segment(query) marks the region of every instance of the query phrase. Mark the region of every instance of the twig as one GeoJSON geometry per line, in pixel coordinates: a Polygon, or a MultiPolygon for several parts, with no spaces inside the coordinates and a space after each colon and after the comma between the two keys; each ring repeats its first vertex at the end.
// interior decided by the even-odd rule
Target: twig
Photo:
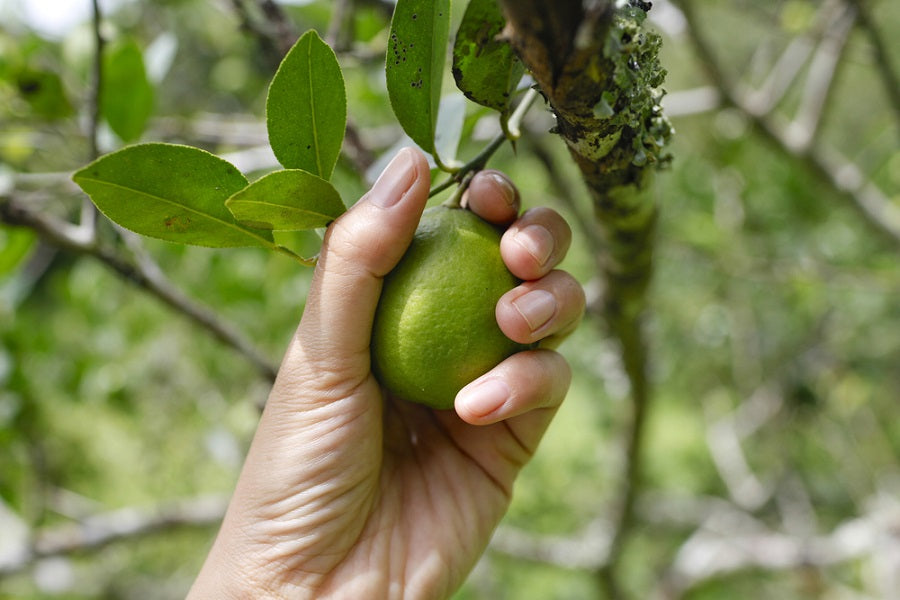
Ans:
{"type": "Polygon", "coordinates": [[[110,544],[125,539],[132,539],[173,529],[189,527],[203,527],[218,523],[224,514],[228,500],[225,496],[210,495],[163,503],[157,506],[145,507],[130,507],[97,514],[82,519],[75,523],[58,526],[38,531],[31,537],[33,541],[24,540],[23,548],[11,554],[12,558],[0,563],[0,577],[15,574],[26,569],[39,559],[100,550],[110,544]]]}
{"type": "Polygon", "coordinates": [[[467,176],[485,168],[486,164],[499,148],[508,140],[515,141],[523,118],[539,95],[535,89],[529,89],[509,118],[507,132],[498,133],[477,155],[455,170],[447,179],[436,185],[429,191],[429,198],[434,196],[455,184],[459,184],[465,180],[467,176]]]}
{"type": "MultiPolygon", "coordinates": [[[[102,106],[102,89],[104,84],[103,57],[105,42],[101,31],[102,15],[98,0],[92,0],[92,29],[94,41],[94,54],[91,75],[87,139],[88,143],[88,160],[92,161],[100,156],[100,152],[98,136],[102,106]]],[[[95,239],[99,214],[96,207],[86,196],[82,201],[80,217],[80,235],[86,240],[91,241],[95,239]]]]}
{"type": "Polygon", "coordinates": [[[354,0],[334,0],[331,19],[329,25],[325,38],[326,42],[337,52],[341,52],[349,48],[350,44],[348,41],[348,29],[352,29],[354,6],[354,0]]]}
{"type": "Polygon", "coordinates": [[[578,535],[570,537],[560,536],[545,536],[537,535],[509,526],[498,527],[489,545],[491,551],[523,560],[552,565],[567,569],[579,569],[594,571],[602,567],[608,554],[611,530],[607,521],[595,520],[582,529],[578,535]]]}
{"type": "Polygon", "coordinates": [[[845,562],[882,551],[885,527],[900,527],[900,519],[895,511],[882,515],[878,514],[847,521],[837,526],[827,535],[800,537],[770,530],[748,515],[714,514],[680,548],[667,574],[658,587],[653,598],[670,600],[680,598],[688,591],[704,582],[730,574],[751,569],[784,570],[808,567],[825,567],[845,562]]]}
{"type": "Polygon", "coordinates": [[[846,161],[820,144],[806,148],[798,147],[785,135],[786,123],[775,115],[761,114],[748,105],[746,99],[736,92],[735,87],[726,75],[710,45],[699,29],[692,0],[678,0],[688,25],[687,30],[698,55],[711,80],[722,96],[724,102],[746,114],[756,129],[777,148],[848,200],[850,205],[871,228],[894,246],[900,246],[900,210],[892,204],[876,186],[866,179],[856,166],[846,161]]]}
{"type": "Polygon", "coordinates": [[[792,146],[806,150],[810,149],[817,140],[822,118],[826,112],[829,101],[833,96],[831,92],[839,68],[842,63],[843,52],[856,19],[856,12],[852,7],[846,6],[834,15],[825,32],[822,41],[812,59],[802,97],[800,108],[785,134],[792,146]]]}
{"type": "Polygon", "coordinates": [[[239,332],[210,309],[197,303],[168,281],[161,273],[148,268],[141,261],[133,262],[107,248],[80,238],[77,227],[44,214],[29,209],[11,197],[0,196],[0,221],[11,225],[24,226],[33,230],[45,241],[63,250],[93,257],[111,269],[127,281],[146,291],[205,329],[216,338],[237,351],[251,362],[260,375],[273,382],[278,367],[272,362],[239,332]]]}

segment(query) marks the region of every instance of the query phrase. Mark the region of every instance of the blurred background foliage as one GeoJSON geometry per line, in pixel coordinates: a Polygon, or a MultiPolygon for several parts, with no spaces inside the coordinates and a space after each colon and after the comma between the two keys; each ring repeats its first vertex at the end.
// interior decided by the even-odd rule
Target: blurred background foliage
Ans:
{"type": "MultiPolygon", "coordinates": [[[[900,208],[900,113],[895,86],[900,62],[900,4],[886,0],[706,0],[694,3],[655,2],[649,25],[663,34],[668,113],[676,128],[672,167],[658,175],[652,192],[661,208],[648,325],[654,397],[646,426],[635,516],[616,567],[624,596],[638,598],[896,598],[900,587],[900,237],[883,233],[900,208]],[[884,204],[883,221],[862,215],[857,202],[871,192],[884,204]]],[[[59,248],[32,228],[0,225],[0,598],[182,598],[205,556],[270,382],[245,356],[88,254],[59,248]]],[[[367,188],[367,169],[402,139],[385,97],[383,65],[391,3],[313,1],[279,5],[263,0],[120,0],[100,3],[107,60],[117,48],[139,48],[144,69],[128,68],[101,97],[106,118],[96,128],[97,151],[108,152],[136,139],[193,144],[230,157],[254,179],[274,166],[266,153],[265,88],[281,56],[278,28],[317,29],[335,45],[347,80],[349,115],[360,140],[340,160],[334,180],[350,204],[367,188]],[[115,103],[125,102],[125,124],[116,121],[115,103]]],[[[510,513],[458,599],[572,599],[604,597],[600,590],[610,506],[621,490],[622,432],[629,385],[602,322],[591,313],[562,350],[575,368],[571,392],[534,460],[522,473],[510,513]]],[[[33,211],[77,224],[83,201],[68,175],[91,159],[94,45],[90,2],[0,1],[0,199],[17,201],[33,211]]],[[[172,285],[234,327],[276,364],[302,311],[311,271],[259,249],[211,250],[127,239],[101,219],[96,234],[121,253],[153,258],[172,285]]],[[[490,163],[517,181],[526,206],[549,204],[567,216],[576,234],[565,266],[597,297],[589,201],[545,110],[535,108],[516,152],[504,147],[490,163]]],[[[496,120],[471,107],[459,156],[473,156],[496,131],[496,120]]],[[[292,241],[314,254],[319,240],[312,235],[292,241]]]]}

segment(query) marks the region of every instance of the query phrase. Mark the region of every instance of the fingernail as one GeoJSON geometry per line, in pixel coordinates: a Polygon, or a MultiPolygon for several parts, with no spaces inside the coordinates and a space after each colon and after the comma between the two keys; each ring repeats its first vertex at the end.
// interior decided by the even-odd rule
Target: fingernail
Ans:
{"type": "Polygon", "coordinates": [[[516,190],[508,179],[501,174],[496,172],[487,173],[491,179],[499,188],[503,196],[504,200],[508,206],[515,206],[517,194],[516,195],[516,190]]]}
{"type": "Polygon", "coordinates": [[[415,181],[417,174],[413,166],[412,150],[404,148],[395,156],[378,178],[369,193],[369,201],[383,208],[388,208],[399,202],[415,181]]]}
{"type": "Polygon", "coordinates": [[[542,290],[533,290],[521,296],[513,301],[512,304],[528,324],[529,328],[532,332],[536,331],[550,320],[556,312],[557,308],[556,298],[549,292],[542,290]]]}
{"type": "Polygon", "coordinates": [[[489,379],[478,383],[473,386],[464,388],[459,393],[458,399],[468,412],[477,417],[483,417],[496,411],[506,402],[510,395],[510,391],[506,383],[497,379],[489,379]]]}
{"type": "Polygon", "coordinates": [[[552,254],[554,247],[554,239],[549,230],[540,225],[530,225],[516,232],[514,240],[528,252],[542,266],[546,264],[552,254]]]}

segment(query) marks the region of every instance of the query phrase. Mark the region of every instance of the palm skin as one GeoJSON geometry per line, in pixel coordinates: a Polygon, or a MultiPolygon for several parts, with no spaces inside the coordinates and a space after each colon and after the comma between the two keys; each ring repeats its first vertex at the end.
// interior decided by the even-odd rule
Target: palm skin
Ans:
{"type": "MultiPolygon", "coordinates": [[[[420,152],[402,150],[367,196],[329,228],[302,320],[286,354],[220,532],[189,597],[200,598],[446,598],[460,585],[486,546],[495,527],[507,509],[516,475],[532,454],[569,386],[569,369],[561,355],[547,348],[515,354],[458,394],[455,411],[437,411],[388,396],[370,371],[369,338],[382,278],[398,261],[409,243],[428,194],[428,167],[420,152]]],[[[553,269],[568,249],[570,231],[557,214],[542,208],[516,220],[517,196],[510,184],[497,174],[483,173],[472,180],[467,203],[483,218],[509,227],[500,248],[513,274],[526,281],[499,300],[496,313],[502,330],[516,341],[552,346],[575,327],[584,309],[583,292],[569,275],[553,269]]]]}

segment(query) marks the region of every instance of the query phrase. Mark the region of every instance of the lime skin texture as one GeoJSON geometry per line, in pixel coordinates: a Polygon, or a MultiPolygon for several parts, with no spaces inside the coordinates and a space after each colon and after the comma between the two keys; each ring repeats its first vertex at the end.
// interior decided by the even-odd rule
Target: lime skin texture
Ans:
{"type": "Polygon", "coordinates": [[[399,398],[439,409],[450,409],[459,390],[512,354],[529,347],[512,341],[503,334],[496,322],[495,306],[501,296],[520,283],[507,269],[501,257],[499,247],[501,232],[468,210],[441,206],[425,209],[410,246],[398,265],[386,276],[375,316],[371,346],[373,372],[380,383],[390,392],[399,398]]]}

